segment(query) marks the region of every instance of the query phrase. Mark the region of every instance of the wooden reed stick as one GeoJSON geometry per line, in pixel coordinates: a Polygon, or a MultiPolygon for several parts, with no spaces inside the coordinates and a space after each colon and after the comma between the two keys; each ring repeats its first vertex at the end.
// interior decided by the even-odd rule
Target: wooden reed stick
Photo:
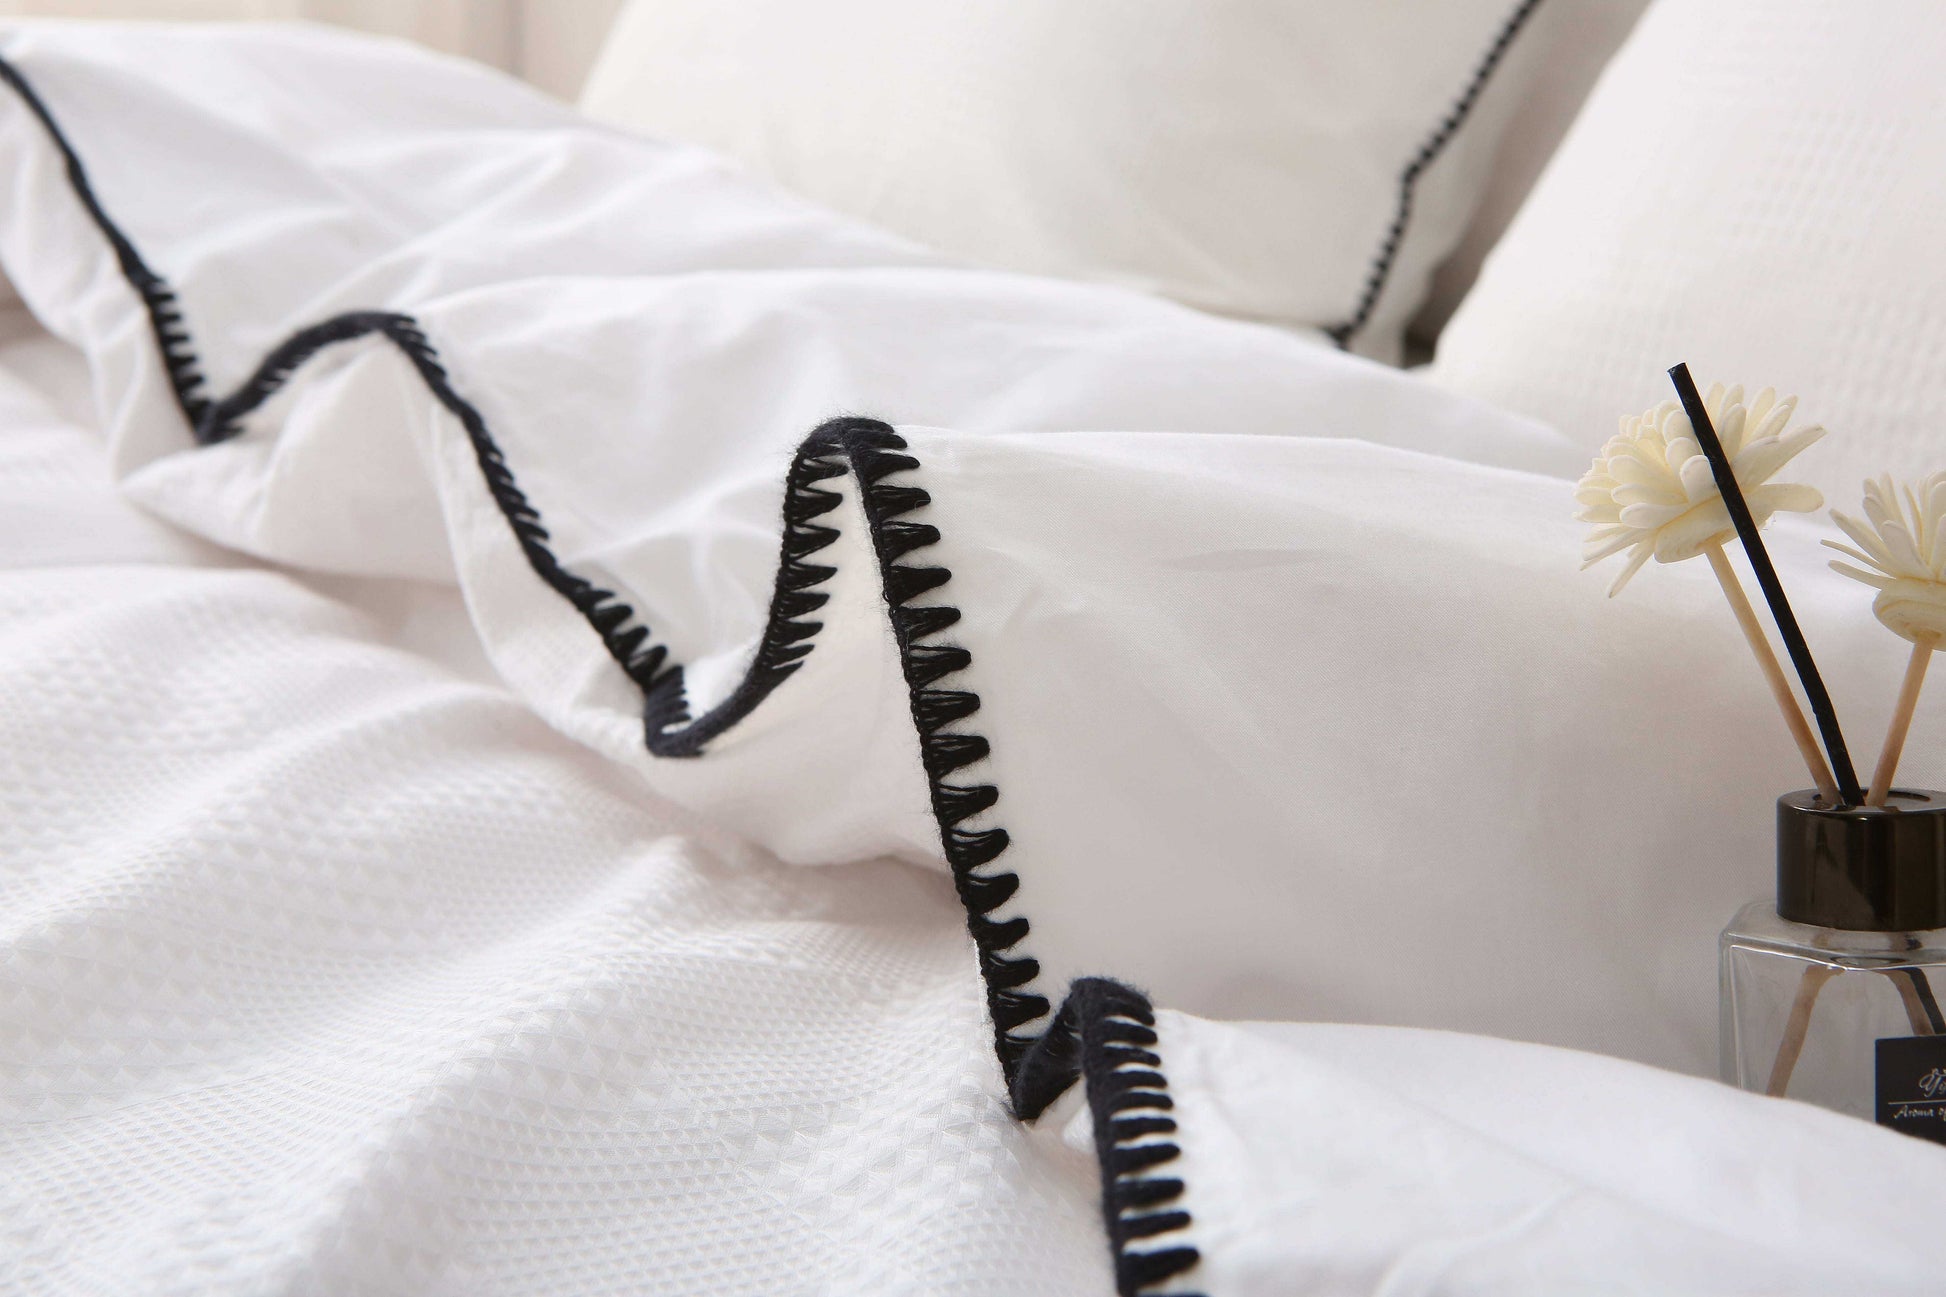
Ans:
{"type": "MultiPolygon", "coordinates": [[[[1765,1092],[1772,1097],[1783,1097],[1802,1051],[1815,1005],[1823,986],[1840,971],[1828,965],[1810,964],[1804,969],[1765,1092]]],[[[1921,969],[1882,970],[1893,983],[1903,1002],[1911,1029],[1916,1036],[1946,1034],[1946,1022],[1932,998],[1921,969]]],[[[1902,934],[1893,934],[1891,938],[1895,950],[1902,947],[1902,934]]]]}
{"type": "Polygon", "coordinates": [[[1937,636],[1926,636],[1915,642],[1892,718],[1866,799],[1867,806],[1882,807],[1886,802],[1909,729],[1931,657],[1938,645],[1937,636]]]}
{"type": "Polygon", "coordinates": [[[1837,784],[1814,735],[1790,688],[1788,680],[1732,567],[1721,543],[1708,547],[1705,552],[1742,631],[1771,689],[1772,693],[1821,796],[1834,803],[1838,800],[1837,784]]]}
{"type": "Polygon", "coordinates": [[[1767,1095],[1781,1098],[1785,1093],[1803,1047],[1816,1000],[1824,985],[1838,971],[1828,965],[1812,964],[1805,969],[1784,1030],[1766,1089],[1767,1095]]]}

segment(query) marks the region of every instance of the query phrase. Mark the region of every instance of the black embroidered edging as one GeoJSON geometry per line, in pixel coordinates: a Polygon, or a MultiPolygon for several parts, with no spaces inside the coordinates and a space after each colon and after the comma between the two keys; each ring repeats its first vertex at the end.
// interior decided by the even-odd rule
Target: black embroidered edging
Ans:
{"type": "Polygon", "coordinates": [[[1131,988],[1106,978],[1077,979],[1056,1017],[1027,1054],[1012,1082],[1014,1108],[1025,1118],[1036,1117],[1081,1074],[1085,1080],[1101,1182],[1102,1208],[1115,1265],[1117,1293],[1132,1297],[1195,1266],[1200,1258],[1197,1248],[1183,1243],[1141,1246],[1146,1240],[1182,1231],[1191,1224],[1190,1214],[1177,1205],[1186,1188],[1180,1178],[1150,1174],[1181,1156],[1178,1144],[1166,1138],[1178,1131],[1157,1045],[1153,1011],[1146,997],[1131,988]]]}
{"type": "MultiPolygon", "coordinates": [[[[753,663],[730,696],[699,719],[690,719],[681,665],[668,662],[668,649],[650,642],[650,630],[617,594],[566,569],[553,554],[544,522],[515,479],[479,410],[453,388],[437,352],[413,317],[398,313],[367,311],[342,314],[299,331],[272,351],[235,393],[204,405],[193,432],[199,444],[213,445],[242,433],[244,420],[278,392],[297,369],[326,347],[376,334],[389,340],[407,357],[437,400],[462,423],[490,494],[514,533],[532,570],[590,623],[608,652],[644,694],[645,742],[657,756],[699,756],[709,741],[741,719],[799,667],[820,624],[803,619],[829,598],[812,588],[831,577],[833,569],[804,561],[836,538],[837,530],[813,522],[842,498],[815,483],[844,473],[853,442],[832,438],[829,431],[848,421],[835,421],[813,433],[794,460],[786,480],[782,552],[766,624],[753,663]]],[[[186,329],[178,322],[177,331],[187,354],[194,356],[186,329]]]]}
{"type": "Polygon", "coordinates": [[[1324,331],[1342,349],[1348,348],[1351,339],[1367,325],[1391,272],[1411,218],[1416,188],[1421,176],[1441,154],[1467,118],[1513,42],[1542,0],[1521,0],[1503,24],[1457,100],[1414,154],[1399,178],[1395,213],[1372,263],[1358,301],[1348,319],[1324,331]]]}
{"type": "Polygon", "coordinates": [[[208,404],[193,431],[200,445],[215,445],[241,434],[244,420],[278,392],[302,365],[327,347],[378,334],[393,344],[410,362],[434,397],[459,421],[468,436],[488,492],[514,534],[530,567],[542,581],[568,601],[594,629],[608,652],[647,697],[656,696],[676,669],[664,667],[668,649],[647,643],[649,630],[635,621],[633,610],[613,592],[567,570],[551,551],[547,527],[516,481],[481,412],[453,388],[437,351],[412,316],[391,312],[366,311],[342,314],[301,330],[271,351],[236,392],[208,404]]]}
{"type": "Polygon", "coordinates": [[[997,802],[998,790],[990,784],[951,782],[951,775],[989,755],[987,739],[952,727],[979,711],[977,693],[937,686],[972,663],[968,650],[935,639],[961,618],[957,608],[911,602],[950,580],[950,569],[901,562],[909,553],[939,541],[937,528],[901,517],[931,502],[924,489],[884,480],[920,466],[892,427],[872,419],[840,418],[818,427],[799,448],[786,479],[782,552],[767,627],[750,670],[728,699],[696,722],[688,720],[679,665],[667,665],[667,648],[648,643],[648,629],[618,595],[567,570],[556,558],[540,515],[520,487],[478,409],[453,388],[437,352],[412,317],[382,311],[343,314],[299,332],[272,351],[236,393],[210,404],[194,435],[206,446],[240,434],[243,419],[272,397],[304,363],[328,346],[378,333],[403,351],[436,399],[458,419],[471,441],[485,484],[535,573],[579,611],[644,695],[646,744],[660,756],[693,756],[799,668],[821,623],[803,620],[829,597],[813,589],[836,571],[805,560],[837,539],[838,530],[814,521],[840,504],[841,496],[816,484],[851,472],[855,475],[895,638],[942,846],[976,945],[999,1057],[1009,1077],[1033,1038],[1016,1030],[1048,1013],[1045,997],[1022,989],[1039,974],[1037,961],[1010,952],[1029,932],[1026,918],[995,920],[989,916],[1019,888],[1012,872],[981,873],[1009,844],[1005,829],[961,827],[997,802]]]}
{"type": "Polygon", "coordinates": [[[800,667],[821,624],[806,619],[829,599],[818,589],[836,570],[807,560],[837,539],[838,529],[816,522],[843,498],[817,484],[853,471],[879,569],[942,845],[976,945],[1000,1063],[1011,1078],[1034,1037],[1020,1029],[1048,1014],[1047,998],[1025,989],[1040,973],[1036,960],[1010,952],[1030,930],[1027,919],[990,917],[1018,888],[1017,874],[981,871],[1008,847],[1005,829],[962,827],[999,800],[992,784],[952,782],[951,775],[989,755],[987,739],[956,727],[980,708],[977,693],[939,685],[971,664],[968,651],[937,639],[961,617],[956,607],[912,602],[950,579],[949,569],[902,562],[911,552],[938,542],[938,529],[903,517],[931,501],[924,489],[884,480],[920,466],[891,426],[871,419],[840,418],[818,427],[801,445],[787,474],[779,566],[764,632],[751,667],[725,700],[698,719],[690,719],[682,672],[625,600],[564,567],[553,552],[543,518],[518,484],[481,411],[454,388],[436,349],[411,315],[380,311],[348,312],[300,330],[271,351],[234,393],[209,400],[193,339],[167,281],[151,269],[96,198],[83,166],[47,107],[10,63],[0,58],[0,77],[20,95],[62,154],[71,184],[147,309],[176,397],[199,445],[214,445],[241,434],[246,418],[274,396],[304,364],[326,348],[377,334],[401,350],[436,399],[463,425],[487,488],[533,571],[577,610],[643,695],[646,745],[659,756],[696,756],[800,667]]]}
{"type": "Polygon", "coordinates": [[[925,489],[887,479],[921,467],[895,429],[877,420],[849,417],[823,423],[801,444],[786,477],[779,567],[763,637],[751,668],[726,700],[699,718],[690,718],[681,672],[621,597],[567,570],[554,555],[542,517],[519,486],[482,413],[453,387],[437,351],[413,317],[393,311],[351,311],[300,330],[270,352],[233,394],[212,400],[175,293],[147,264],[98,202],[79,159],[50,112],[16,69],[0,57],[0,76],[34,113],[64,159],[71,186],[144,304],[178,404],[200,446],[215,445],[241,434],[245,419],[272,398],[303,365],[327,347],[377,335],[399,348],[435,398],[463,425],[489,493],[537,576],[578,610],[644,697],[646,746],[659,756],[696,756],[800,667],[821,624],[806,619],[829,598],[815,589],[836,571],[806,560],[838,538],[838,529],[816,522],[843,498],[818,484],[852,472],[876,558],[942,846],[976,947],[998,1057],[1016,1116],[1029,1121],[1083,1074],[1101,1169],[1103,1211],[1121,1293],[1132,1295],[1195,1266],[1199,1253],[1190,1245],[1138,1248],[1136,1242],[1189,1226],[1189,1212],[1174,1206],[1184,1183],[1145,1173],[1180,1156],[1176,1144],[1155,1137],[1176,1131],[1147,999],[1104,978],[1077,980],[1053,1022],[1039,1035],[1019,1030],[1048,1014],[1047,998],[1026,988],[1040,973],[1035,959],[1009,953],[1030,931],[1026,918],[992,919],[1019,887],[1014,872],[980,872],[1009,846],[1005,829],[962,827],[999,801],[991,784],[950,782],[951,776],[990,754],[987,739],[957,727],[980,710],[976,692],[939,686],[972,664],[968,650],[937,639],[961,618],[957,607],[913,602],[950,581],[950,569],[902,561],[941,538],[936,527],[904,517],[931,502],[925,489]]]}
{"type": "Polygon", "coordinates": [[[172,288],[143,262],[137,251],[101,208],[79,159],[40,96],[8,61],[0,58],[0,80],[9,85],[38,120],[62,156],[71,189],[113,249],[125,279],[141,297],[176,399],[191,427],[198,425],[208,401],[201,393],[204,382],[172,288]]]}

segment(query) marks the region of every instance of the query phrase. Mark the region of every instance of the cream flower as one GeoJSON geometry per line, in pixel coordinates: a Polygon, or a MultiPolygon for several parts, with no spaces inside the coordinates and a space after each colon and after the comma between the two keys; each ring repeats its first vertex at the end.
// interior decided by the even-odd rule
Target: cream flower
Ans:
{"type": "MultiPolygon", "coordinates": [[[[1664,564],[1690,558],[1730,539],[1735,532],[1706,458],[1681,407],[1672,401],[1622,419],[1620,434],[1610,439],[1577,486],[1578,519],[1595,525],[1584,544],[1584,569],[1623,550],[1631,550],[1629,561],[1608,593],[1617,595],[1651,555],[1664,564]]],[[[1810,512],[1822,507],[1822,495],[1807,485],[1767,483],[1770,477],[1825,433],[1819,425],[1786,431],[1797,398],[1779,399],[1767,388],[1746,408],[1742,388],[1713,385],[1705,397],[1705,406],[1758,527],[1777,511],[1810,512]]]]}
{"type": "Polygon", "coordinates": [[[1833,509],[1831,517],[1857,545],[1857,549],[1829,539],[1824,544],[1868,565],[1871,571],[1834,560],[1831,568],[1880,590],[1874,602],[1874,613],[1887,628],[1915,643],[1946,636],[1946,471],[1900,491],[1889,476],[1864,484],[1864,524],[1833,509]]]}

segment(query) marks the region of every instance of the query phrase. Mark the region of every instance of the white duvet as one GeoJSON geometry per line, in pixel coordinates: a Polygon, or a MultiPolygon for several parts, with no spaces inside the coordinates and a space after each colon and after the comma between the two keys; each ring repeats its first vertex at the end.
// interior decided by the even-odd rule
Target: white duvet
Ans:
{"type": "MultiPolygon", "coordinates": [[[[1946,1271],[1946,1150],[1678,1073],[1712,1070],[1714,929],[1765,882],[1769,798],[1794,784],[1790,753],[1702,573],[1658,568],[1612,605],[1575,569],[1571,439],[1298,338],[1121,293],[962,268],[764,189],[710,156],[605,132],[497,77],[394,47],[310,31],[46,27],[0,36],[0,513],[0,1286],[20,1292],[1729,1293],[1923,1291],[1946,1271]]],[[[1813,532],[1779,527],[1774,547],[1820,651],[1849,661],[1839,707],[1876,718],[1899,665],[1817,565],[1813,532]]],[[[1927,783],[1946,744],[1922,721],[1911,761],[1927,783]]]]}

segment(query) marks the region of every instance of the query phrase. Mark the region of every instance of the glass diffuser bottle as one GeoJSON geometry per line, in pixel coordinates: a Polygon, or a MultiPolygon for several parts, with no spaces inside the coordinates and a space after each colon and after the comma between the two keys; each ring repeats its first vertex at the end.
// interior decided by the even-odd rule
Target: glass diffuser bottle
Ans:
{"type": "Polygon", "coordinates": [[[1747,1090],[1801,1099],[1946,1144],[1946,1024],[1935,989],[1946,984],[1946,792],[1894,789],[1883,807],[1840,806],[1807,789],[1777,799],[1777,898],[1753,902],[1738,913],[1720,937],[1722,1071],[1725,1080],[1747,1090]]]}

